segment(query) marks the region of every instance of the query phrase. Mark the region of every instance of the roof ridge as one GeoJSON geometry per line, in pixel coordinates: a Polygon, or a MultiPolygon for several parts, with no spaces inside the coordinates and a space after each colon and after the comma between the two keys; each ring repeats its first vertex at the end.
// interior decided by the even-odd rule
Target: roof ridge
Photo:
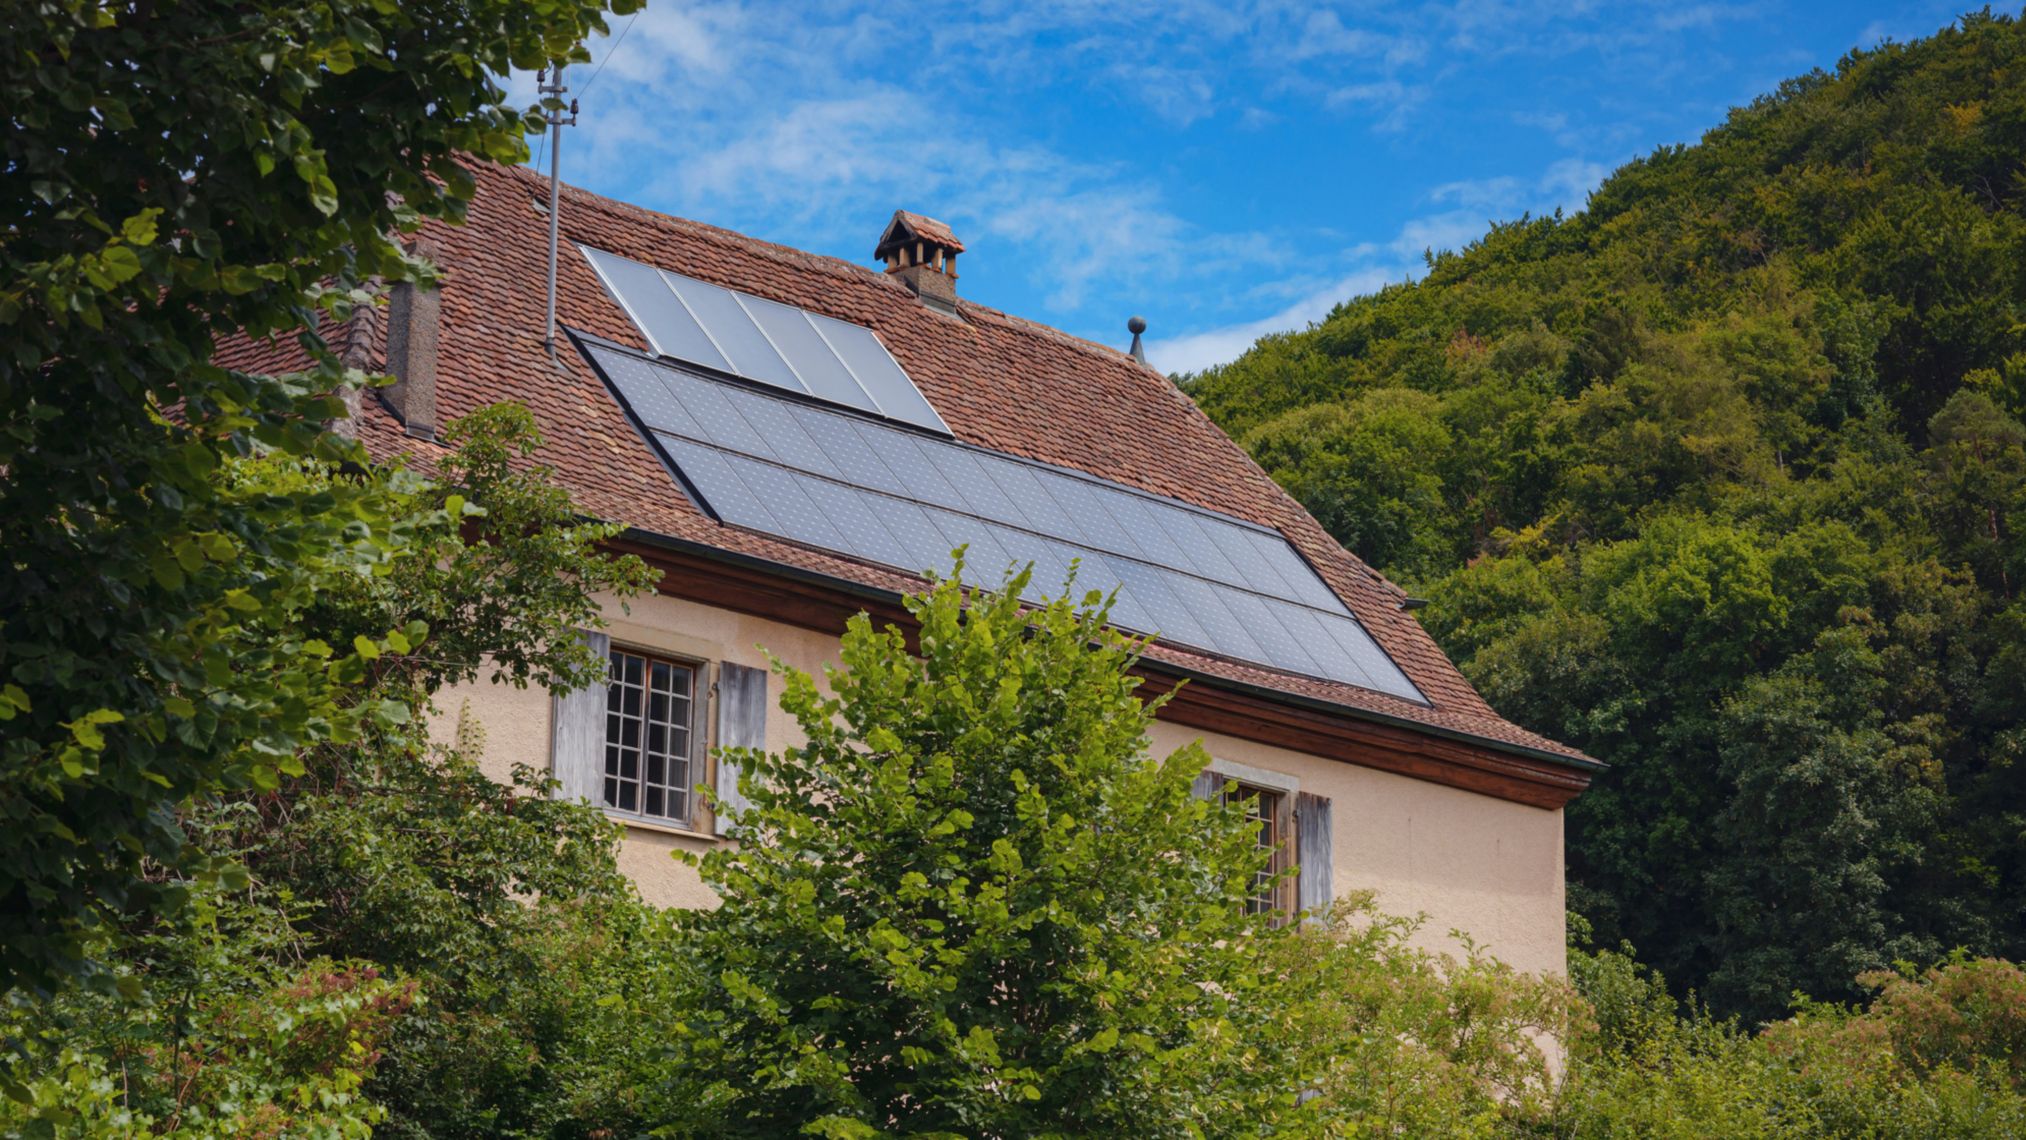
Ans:
{"type": "MultiPolygon", "coordinates": [[[[890,287],[905,291],[905,287],[892,282],[884,273],[842,258],[801,249],[750,235],[736,230],[622,201],[564,181],[561,189],[578,204],[610,215],[683,230],[690,235],[736,248],[742,252],[759,254],[777,261],[860,281],[885,282],[890,287]]],[[[546,186],[547,178],[525,167],[486,164],[524,183],[533,182],[546,186]]]]}
{"type": "MultiPolygon", "coordinates": [[[[906,289],[880,270],[839,257],[800,249],[720,226],[626,202],[565,182],[561,188],[581,204],[620,217],[630,216],[656,225],[671,225],[704,238],[787,262],[863,281],[876,281],[906,293],[906,289]]],[[[1138,365],[1124,350],[974,300],[959,297],[959,310],[989,317],[1024,330],[1043,334],[1067,345],[1115,361],[1128,361],[1138,365]]],[[[546,177],[526,167],[488,164],[524,182],[546,184],[546,177]]],[[[1148,366],[1139,366],[1165,381],[1167,377],[1148,366]]]]}

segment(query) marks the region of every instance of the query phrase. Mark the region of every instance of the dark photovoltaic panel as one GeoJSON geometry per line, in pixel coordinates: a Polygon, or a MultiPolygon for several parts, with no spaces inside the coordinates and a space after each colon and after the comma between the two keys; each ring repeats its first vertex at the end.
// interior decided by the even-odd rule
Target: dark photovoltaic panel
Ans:
{"type": "Polygon", "coordinates": [[[726,522],[911,572],[949,568],[952,550],[962,545],[978,581],[991,582],[1006,567],[1035,564],[1030,594],[1058,592],[1075,561],[1079,586],[1118,591],[1112,617],[1117,626],[1225,656],[1422,701],[1421,694],[1287,540],[1271,530],[1086,475],[943,439],[696,372],[600,342],[585,341],[590,358],[708,509],[726,522]]]}
{"type": "Polygon", "coordinates": [[[659,354],[948,435],[948,428],[871,330],[774,301],[727,289],[589,247],[579,247],[613,296],[659,354]]]}

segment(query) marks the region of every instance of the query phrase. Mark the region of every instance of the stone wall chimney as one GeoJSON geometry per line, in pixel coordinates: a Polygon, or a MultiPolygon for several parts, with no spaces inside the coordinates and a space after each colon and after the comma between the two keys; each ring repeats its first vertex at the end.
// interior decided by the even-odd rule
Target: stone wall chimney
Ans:
{"type": "Polygon", "coordinates": [[[955,259],[965,248],[948,226],[937,220],[898,209],[887,226],[874,252],[874,257],[885,262],[886,272],[902,281],[928,306],[951,315],[957,315],[955,259]]]}
{"type": "Polygon", "coordinates": [[[436,371],[441,295],[437,288],[421,289],[411,283],[400,283],[391,290],[387,312],[386,369],[397,378],[395,383],[381,390],[382,397],[413,438],[434,439],[436,424],[436,371]]]}

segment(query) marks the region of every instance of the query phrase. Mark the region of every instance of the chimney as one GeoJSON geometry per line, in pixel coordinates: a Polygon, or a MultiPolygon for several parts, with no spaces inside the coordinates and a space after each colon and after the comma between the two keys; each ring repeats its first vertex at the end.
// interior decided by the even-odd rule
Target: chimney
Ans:
{"type": "Polygon", "coordinates": [[[397,382],[381,390],[384,401],[405,426],[408,436],[434,440],[436,423],[436,369],[441,291],[404,282],[391,289],[387,314],[386,367],[397,382]]]}
{"type": "Polygon", "coordinates": [[[948,226],[937,220],[898,209],[882,234],[873,256],[885,262],[886,272],[902,281],[930,308],[957,316],[955,259],[965,248],[948,226]]]}

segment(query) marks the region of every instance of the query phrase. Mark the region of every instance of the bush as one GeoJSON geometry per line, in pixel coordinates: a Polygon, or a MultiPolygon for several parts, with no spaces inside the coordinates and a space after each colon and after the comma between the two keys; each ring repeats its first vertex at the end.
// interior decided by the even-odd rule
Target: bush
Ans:
{"type": "Polygon", "coordinates": [[[1275,947],[1273,966],[1291,980],[1282,1012],[1292,1063],[1309,1089],[1291,1123],[1296,1134],[1338,1137],[1392,1136],[1492,1137],[1548,1115],[1558,1087],[1557,1042],[1569,1040],[1581,1027],[1581,1004],[1565,981],[1520,975],[1460,938],[1461,958],[1414,945],[1421,921],[1379,913],[1369,892],[1357,892],[1339,901],[1327,919],[1292,930],[1275,947]]]}
{"type": "Polygon", "coordinates": [[[1568,1087],[1545,1134],[1563,1137],[1763,1137],[1996,1138],[2026,1135],[2026,1089],[2022,1089],[2021,1032],[2026,1025],[2026,975],[2011,963],[1958,958],[1934,969],[1865,975],[1877,995],[1867,1009],[1803,1002],[1799,1013],[1754,1035],[1696,1008],[1680,1014],[1656,974],[1640,970],[1627,955],[1606,952],[1579,956],[1573,972],[1598,1011],[1601,1031],[1574,1056],[1568,1087]]]}

